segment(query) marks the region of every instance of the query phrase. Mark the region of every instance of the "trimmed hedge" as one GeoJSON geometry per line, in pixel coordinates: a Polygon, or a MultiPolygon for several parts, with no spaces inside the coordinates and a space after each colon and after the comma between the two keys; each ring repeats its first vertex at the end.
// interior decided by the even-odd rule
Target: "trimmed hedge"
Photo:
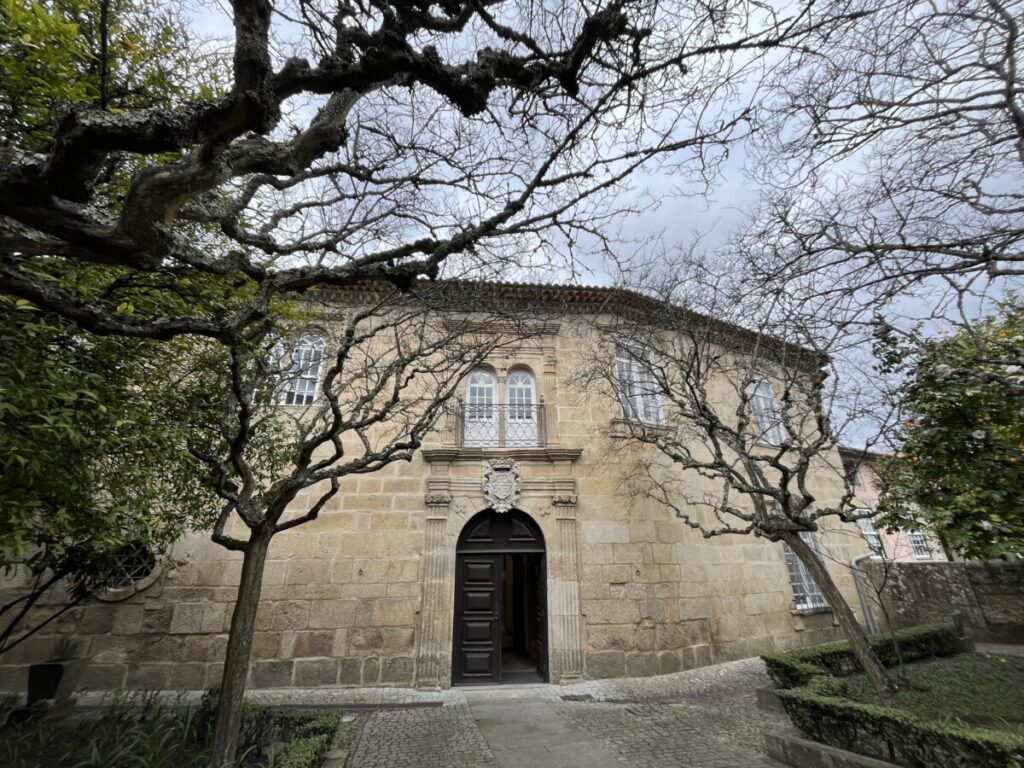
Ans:
{"type": "MultiPolygon", "coordinates": [[[[981,728],[968,728],[925,720],[900,710],[846,699],[848,684],[845,678],[861,671],[848,643],[839,642],[797,650],[783,654],[763,656],[777,693],[794,725],[809,738],[832,746],[882,758],[912,768],[1024,768],[1024,736],[981,728]]],[[[870,639],[872,646],[885,666],[937,657],[954,655],[963,649],[954,629],[948,625],[934,624],[898,631],[892,636],[875,636],[870,639]]]]}
{"type": "Polygon", "coordinates": [[[776,691],[790,718],[800,731],[814,740],[840,748],[875,756],[912,768],[1019,768],[1024,765],[1024,738],[1007,733],[982,729],[970,729],[922,720],[902,711],[840,698],[841,692],[831,687],[842,680],[818,676],[809,686],[776,691]]]}
{"type": "MultiPolygon", "coordinates": [[[[344,712],[336,710],[314,710],[281,708],[245,703],[242,710],[242,721],[239,739],[239,752],[261,764],[268,764],[276,768],[319,768],[331,746],[334,736],[341,724],[344,712]]],[[[211,688],[204,696],[199,707],[199,716],[206,729],[211,733],[219,691],[211,688]]],[[[254,761],[247,759],[246,764],[254,761]]]]}
{"type": "MultiPolygon", "coordinates": [[[[780,654],[762,656],[774,685],[778,689],[787,689],[807,685],[815,676],[825,674],[842,677],[857,673],[862,671],[849,644],[845,640],[796,650],[780,654]]],[[[962,644],[953,627],[945,624],[930,624],[894,632],[890,635],[876,635],[868,639],[884,667],[896,665],[899,661],[908,662],[933,657],[954,655],[962,650],[962,644]]]]}
{"type": "Polygon", "coordinates": [[[276,768],[316,768],[322,764],[341,721],[343,713],[338,711],[274,710],[271,715],[269,728],[262,736],[264,743],[268,740],[274,741],[272,765],[276,768]]]}

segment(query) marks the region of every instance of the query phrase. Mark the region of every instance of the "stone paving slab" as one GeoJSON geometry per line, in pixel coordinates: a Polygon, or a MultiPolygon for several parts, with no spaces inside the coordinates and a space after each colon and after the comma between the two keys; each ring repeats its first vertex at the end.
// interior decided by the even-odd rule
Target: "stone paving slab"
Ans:
{"type": "Polygon", "coordinates": [[[785,715],[758,710],[754,690],[769,684],[762,663],[757,658],[658,677],[595,681],[566,686],[512,686],[456,689],[439,694],[445,706],[369,713],[367,723],[349,757],[347,768],[603,768],[669,768],[781,768],[763,752],[762,732],[792,729],[785,715]]]}
{"type": "Polygon", "coordinates": [[[622,764],[607,748],[558,712],[547,688],[532,687],[503,690],[466,690],[464,695],[474,718],[474,723],[488,745],[500,768],[622,768],[622,764]]]}

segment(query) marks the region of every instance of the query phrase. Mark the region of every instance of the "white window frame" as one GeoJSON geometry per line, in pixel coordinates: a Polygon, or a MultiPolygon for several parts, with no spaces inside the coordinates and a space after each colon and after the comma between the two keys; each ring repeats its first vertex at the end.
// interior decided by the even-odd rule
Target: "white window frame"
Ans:
{"type": "Polygon", "coordinates": [[[506,383],[506,406],[509,418],[516,420],[533,420],[536,390],[533,376],[526,370],[515,370],[509,374],[506,383]]]}
{"type": "Polygon", "coordinates": [[[504,417],[505,421],[505,445],[509,447],[535,447],[539,444],[536,384],[533,375],[528,370],[516,369],[509,373],[505,383],[504,417]]]}
{"type": "Polygon", "coordinates": [[[628,420],[652,424],[663,424],[663,418],[660,395],[655,377],[652,372],[649,352],[636,345],[618,344],[615,353],[616,373],[620,402],[623,412],[623,417],[628,420]]]}
{"type": "Polygon", "coordinates": [[[771,384],[765,377],[756,377],[747,384],[746,392],[751,412],[757,431],[756,440],[776,447],[782,445],[786,438],[786,434],[782,421],[782,415],[771,384]]]}
{"type": "MultiPolygon", "coordinates": [[[[884,560],[886,556],[885,551],[884,542],[871,517],[860,517],[857,521],[861,534],[867,545],[872,559],[880,560],[884,560]]],[[[863,513],[871,513],[871,510],[864,509],[856,511],[863,513]]]]}
{"type": "MultiPolygon", "coordinates": [[[[321,369],[324,356],[324,340],[317,335],[308,334],[301,337],[289,350],[288,368],[280,373],[285,384],[282,389],[280,401],[283,406],[308,406],[314,403],[318,394],[321,369]]],[[[275,347],[275,355],[279,361],[284,361],[284,347],[280,344],[275,347]]]]}
{"type": "Polygon", "coordinates": [[[485,368],[479,368],[470,372],[466,382],[466,398],[463,413],[463,429],[464,443],[466,447],[492,447],[497,445],[499,437],[498,420],[499,415],[498,384],[496,374],[485,368]]]}
{"type": "MultiPolygon", "coordinates": [[[[804,615],[827,612],[831,609],[809,571],[792,548],[783,541],[783,547],[790,584],[794,597],[794,609],[796,613],[804,615]]],[[[803,531],[798,534],[802,540],[816,553],[820,552],[816,537],[811,532],[803,531]]]]}
{"type": "Polygon", "coordinates": [[[915,558],[921,560],[929,560],[933,559],[933,551],[927,536],[921,529],[907,531],[906,536],[911,548],[912,553],[915,558]]]}

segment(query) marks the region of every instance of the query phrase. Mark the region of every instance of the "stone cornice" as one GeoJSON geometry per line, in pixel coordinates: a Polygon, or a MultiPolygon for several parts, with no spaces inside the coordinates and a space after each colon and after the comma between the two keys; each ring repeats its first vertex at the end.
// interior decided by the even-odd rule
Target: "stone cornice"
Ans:
{"type": "Polygon", "coordinates": [[[545,447],[512,449],[482,448],[462,448],[450,447],[420,450],[424,459],[429,462],[460,463],[474,463],[497,458],[511,458],[521,462],[537,461],[558,462],[575,462],[582,453],[582,449],[574,448],[549,446],[545,447]]]}

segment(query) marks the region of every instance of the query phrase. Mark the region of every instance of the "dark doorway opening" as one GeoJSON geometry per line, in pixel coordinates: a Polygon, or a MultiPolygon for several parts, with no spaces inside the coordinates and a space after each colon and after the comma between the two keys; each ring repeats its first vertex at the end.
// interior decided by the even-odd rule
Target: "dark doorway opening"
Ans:
{"type": "Polygon", "coordinates": [[[538,593],[542,577],[540,572],[544,558],[541,554],[516,553],[503,555],[502,573],[503,579],[502,612],[501,682],[510,683],[543,682],[538,659],[542,646],[540,638],[540,623],[544,613],[538,609],[542,596],[538,593]]]}
{"type": "Polygon", "coordinates": [[[515,510],[500,515],[491,511],[480,513],[467,524],[460,537],[457,552],[453,670],[453,685],[543,682],[547,681],[546,561],[542,534],[534,522],[524,514],[515,510]]]}

